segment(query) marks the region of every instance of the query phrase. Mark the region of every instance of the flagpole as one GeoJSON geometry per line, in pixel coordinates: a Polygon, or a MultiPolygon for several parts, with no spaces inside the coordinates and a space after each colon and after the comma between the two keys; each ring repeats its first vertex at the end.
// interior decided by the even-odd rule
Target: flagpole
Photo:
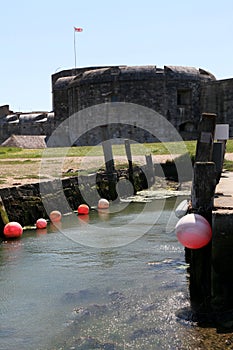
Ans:
{"type": "Polygon", "coordinates": [[[76,64],[76,35],[75,37],[76,32],[81,32],[84,30],[80,27],[74,27],[74,54],[75,66],[75,70],[77,65],[76,64]]]}
{"type": "Polygon", "coordinates": [[[75,33],[76,31],[74,27],[74,56],[75,68],[76,70],[76,38],[75,33]]]}

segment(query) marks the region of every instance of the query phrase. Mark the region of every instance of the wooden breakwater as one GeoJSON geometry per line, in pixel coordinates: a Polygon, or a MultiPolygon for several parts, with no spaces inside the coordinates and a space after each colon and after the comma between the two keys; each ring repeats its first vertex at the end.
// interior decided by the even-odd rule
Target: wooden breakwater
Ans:
{"type": "Polygon", "coordinates": [[[191,207],[190,212],[197,213],[206,218],[212,227],[212,240],[205,247],[198,249],[191,249],[185,248],[186,259],[189,264],[189,281],[190,299],[192,319],[226,329],[233,329],[233,282],[232,278],[233,270],[233,174],[228,174],[222,171],[225,148],[225,140],[221,141],[217,141],[217,149],[214,145],[214,133],[216,122],[216,115],[210,114],[203,114],[200,123],[199,137],[197,142],[196,155],[193,172],[193,178],[191,198],[191,207]]]}

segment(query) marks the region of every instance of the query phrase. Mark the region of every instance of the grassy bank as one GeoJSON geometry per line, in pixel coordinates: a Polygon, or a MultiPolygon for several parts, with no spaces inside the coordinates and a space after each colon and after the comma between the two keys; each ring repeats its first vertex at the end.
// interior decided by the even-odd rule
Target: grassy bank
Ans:
{"type": "MultiPolygon", "coordinates": [[[[66,157],[83,156],[101,156],[103,153],[102,146],[79,146],[81,147],[57,148],[49,148],[45,150],[41,149],[25,149],[10,147],[0,147],[0,159],[4,159],[27,158],[40,158],[44,156],[49,157],[63,157],[65,153],[66,157]]],[[[195,155],[196,141],[188,141],[183,143],[176,142],[160,143],[134,144],[131,145],[132,155],[143,155],[147,154],[158,155],[170,154],[171,153],[176,154],[183,153],[186,146],[187,152],[191,155],[195,155]]],[[[125,154],[125,150],[124,145],[113,145],[113,151],[114,155],[120,155],[125,154]]],[[[233,153],[233,140],[228,145],[233,153]]]]}
{"type": "MultiPolygon", "coordinates": [[[[10,160],[16,164],[17,164],[19,158],[22,162],[22,160],[26,158],[28,162],[32,159],[39,160],[43,157],[49,158],[64,157],[82,157],[103,156],[103,150],[101,145],[97,146],[84,146],[64,148],[57,148],[37,149],[24,149],[12,147],[0,147],[0,160],[10,160]]],[[[186,141],[181,143],[177,142],[159,143],[133,144],[131,146],[132,155],[136,156],[140,155],[144,156],[146,154],[158,155],[175,154],[180,154],[185,152],[189,153],[190,157],[194,157],[196,149],[196,141],[186,141]]],[[[125,154],[125,148],[123,144],[113,145],[113,155],[117,156],[125,154]]],[[[233,140],[228,140],[226,150],[227,153],[233,153],[233,140]]],[[[225,168],[233,172],[233,162],[229,161],[225,161],[225,168]]]]}
{"type": "MultiPolygon", "coordinates": [[[[9,147],[0,147],[0,187],[6,187],[14,185],[25,184],[29,182],[35,182],[39,179],[46,179],[57,175],[57,166],[64,177],[77,175],[77,168],[80,174],[91,173],[98,169],[104,167],[102,146],[85,146],[81,147],[58,148],[36,149],[24,149],[9,147]],[[43,167],[43,171],[41,171],[41,158],[48,158],[43,167]],[[95,156],[100,156],[100,159],[90,158],[95,156]],[[48,167],[48,172],[45,168],[48,167]]],[[[180,154],[187,153],[194,159],[196,147],[196,141],[190,141],[183,143],[162,143],[140,144],[132,144],[131,148],[133,157],[142,155],[144,159],[145,154],[160,155],[180,154]]],[[[125,148],[123,144],[121,145],[113,145],[113,153],[114,157],[125,155],[125,148]]],[[[115,161],[116,168],[126,168],[129,166],[125,162],[125,156],[123,160],[115,161]]],[[[233,162],[227,160],[224,164],[224,168],[233,172],[233,162]]],[[[227,153],[233,153],[233,139],[227,142],[227,153]]],[[[133,158],[135,166],[137,163],[136,158],[133,158]]]]}

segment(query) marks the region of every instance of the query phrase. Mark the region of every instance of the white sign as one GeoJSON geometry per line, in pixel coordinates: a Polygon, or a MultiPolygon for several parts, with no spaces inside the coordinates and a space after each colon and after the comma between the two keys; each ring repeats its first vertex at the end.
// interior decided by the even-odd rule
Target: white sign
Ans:
{"type": "Polygon", "coordinates": [[[228,140],[229,138],[229,124],[216,124],[214,139],[217,140],[228,140]]]}

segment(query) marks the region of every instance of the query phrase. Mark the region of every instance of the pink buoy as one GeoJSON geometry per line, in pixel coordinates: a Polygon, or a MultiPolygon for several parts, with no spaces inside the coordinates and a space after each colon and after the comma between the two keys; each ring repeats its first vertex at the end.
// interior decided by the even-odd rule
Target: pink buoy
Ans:
{"type": "Polygon", "coordinates": [[[61,212],[56,210],[52,211],[49,215],[49,219],[50,217],[51,222],[59,222],[61,220],[62,216],[61,212]]]}
{"type": "Polygon", "coordinates": [[[39,229],[43,229],[47,227],[47,221],[45,219],[41,218],[37,220],[36,223],[36,227],[39,229]]]}
{"type": "Polygon", "coordinates": [[[192,214],[188,214],[181,218],[176,225],[175,230],[178,239],[181,244],[187,248],[194,249],[198,249],[203,247],[207,245],[210,241],[212,237],[212,230],[210,225],[208,221],[202,216],[198,214],[192,214]]]}
{"type": "Polygon", "coordinates": [[[77,212],[78,210],[78,214],[85,215],[89,214],[89,209],[88,205],[84,204],[80,204],[82,205],[79,205],[77,212]]]}
{"type": "Polygon", "coordinates": [[[21,225],[17,222],[9,222],[9,223],[5,225],[4,230],[4,235],[8,238],[17,238],[21,236],[23,232],[23,229],[21,225]]]}
{"type": "Polygon", "coordinates": [[[107,199],[101,198],[98,202],[98,208],[101,209],[105,209],[109,208],[109,201],[107,199]]]}

